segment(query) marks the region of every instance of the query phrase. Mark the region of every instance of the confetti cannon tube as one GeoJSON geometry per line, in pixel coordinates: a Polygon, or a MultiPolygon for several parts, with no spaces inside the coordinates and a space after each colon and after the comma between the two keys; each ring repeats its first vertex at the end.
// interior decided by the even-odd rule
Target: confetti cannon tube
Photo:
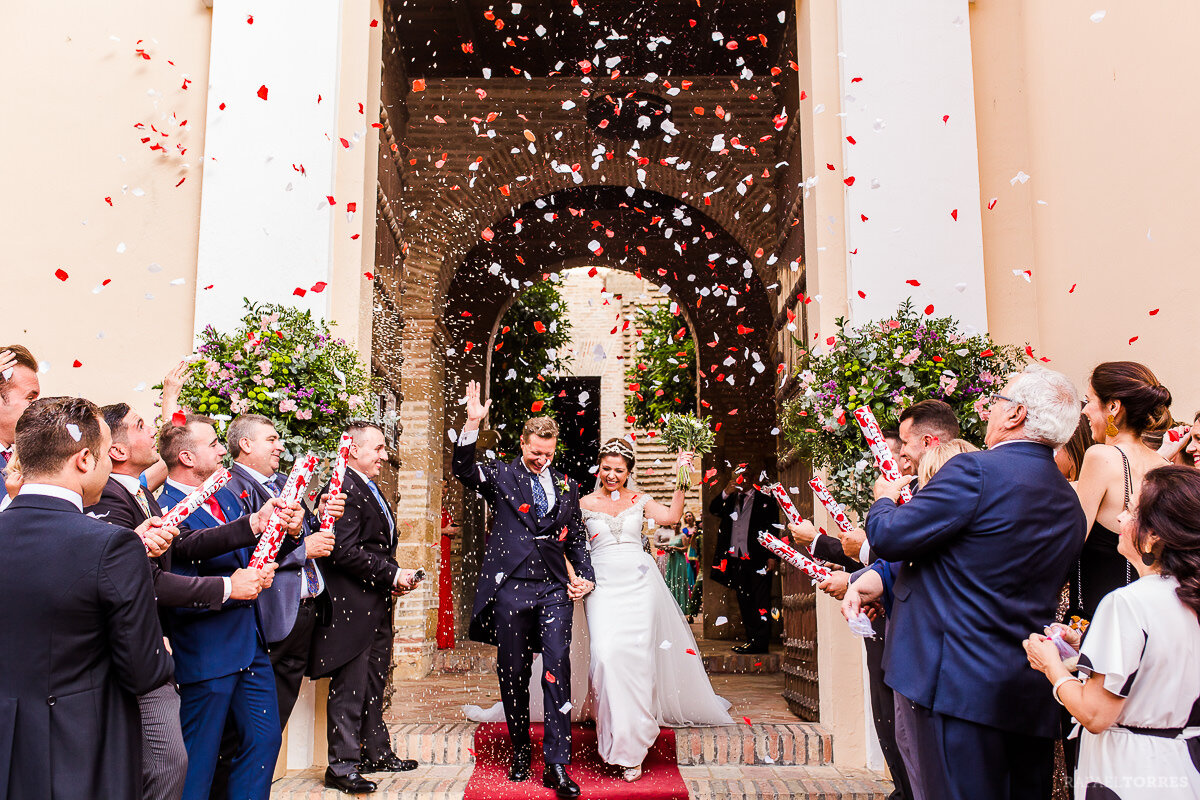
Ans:
{"type": "MultiPolygon", "coordinates": [[[[272,513],[253,553],[249,564],[251,568],[261,569],[269,562],[274,561],[285,534],[285,527],[280,512],[276,509],[272,513]]],[[[280,494],[280,499],[287,503],[297,500],[314,472],[318,462],[316,456],[309,454],[296,462],[280,494]]]]}
{"type": "Polygon", "coordinates": [[[828,489],[819,477],[814,477],[808,482],[815,496],[829,514],[839,529],[844,533],[850,532],[854,527],[847,517],[843,507],[837,503],[828,489]]]}
{"type": "Polygon", "coordinates": [[[799,552],[781,540],[765,532],[760,532],[758,536],[759,542],[777,556],[803,572],[815,581],[823,581],[829,578],[832,573],[826,567],[809,557],[799,552]]]}
{"type": "Polygon", "coordinates": [[[781,484],[776,483],[766,488],[766,491],[776,499],[781,509],[791,524],[800,524],[803,520],[802,516],[794,505],[788,493],[781,484]]]}
{"type": "MultiPolygon", "coordinates": [[[[877,466],[885,478],[890,481],[896,481],[902,478],[897,462],[889,448],[876,419],[870,409],[864,406],[854,410],[854,416],[860,427],[866,439],[877,466]]],[[[911,492],[906,485],[901,491],[900,503],[905,503],[912,499],[911,492]]]]}
{"type": "MultiPolygon", "coordinates": [[[[338,453],[330,483],[328,492],[331,497],[341,493],[352,439],[349,435],[343,434],[339,443],[338,453]]],[[[322,516],[320,528],[323,531],[328,531],[333,529],[336,520],[328,511],[322,516]]]]}
{"type": "Polygon", "coordinates": [[[162,527],[177,527],[189,516],[203,505],[214,494],[228,483],[232,476],[228,470],[220,469],[211,476],[200,486],[195,489],[168,512],[162,516],[162,527]]]}

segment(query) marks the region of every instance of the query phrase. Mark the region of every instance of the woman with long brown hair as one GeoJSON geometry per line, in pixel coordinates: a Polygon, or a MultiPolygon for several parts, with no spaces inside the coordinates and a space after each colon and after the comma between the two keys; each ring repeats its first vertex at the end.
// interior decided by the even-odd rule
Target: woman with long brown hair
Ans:
{"type": "Polygon", "coordinates": [[[1166,463],[1158,453],[1142,442],[1142,434],[1149,430],[1165,430],[1170,424],[1171,394],[1147,367],[1137,362],[1120,361],[1100,363],[1092,372],[1083,411],[1089,421],[1095,444],[1086,451],[1076,486],[1088,525],[1088,534],[1076,568],[1070,578],[1069,615],[1090,620],[1102,598],[1110,592],[1133,581],[1137,575],[1117,550],[1119,514],[1134,506],[1143,478],[1147,472],[1166,463]]]}
{"type": "MultiPolygon", "coordinates": [[[[1200,782],[1200,729],[1195,718],[1200,701],[1200,621],[1200,474],[1194,468],[1171,465],[1146,472],[1137,503],[1119,514],[1119,551],[1139,578],[1130,585],[1115,590],[1101,601],[1077,656],[1064,661],[1053,641],[1036,632],[1024,642],[1031,667],[1044,673],[1053,686],[1052,694],[1081,725],[1080,756],[1074,782],[1076,798],[1194,798],[1200,782]]],[[[1055,624],[1055,633],[1074,649],[1080,647],[1080,632],[1055,624]]]]}

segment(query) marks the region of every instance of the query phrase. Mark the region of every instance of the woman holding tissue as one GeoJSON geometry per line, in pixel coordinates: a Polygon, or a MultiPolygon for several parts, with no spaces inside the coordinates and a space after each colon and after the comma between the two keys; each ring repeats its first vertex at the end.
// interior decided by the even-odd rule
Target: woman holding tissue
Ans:
{"type": "MultiPolygon", "coordinates": [[[[1200,473],[1189,467],[1163,466],[1145,474],[1136,508],[1120,513],[1118,551],[1128,560],[1138,579],[1101,599],[1079,655],[1063,660],[1054,639],[1035,633],[1024,643],[1031,667],[1044,673],[1053,686],[1053,695],[1083,727],[1075,785],[1075,798],[1192,798],[1200,784],[1200,674],[1194,667],[1200,657],[1200,473]]],[[[1050,633],[1073,648],[1079,646],[1079,633],[1056,623],[1050,633]]]]}

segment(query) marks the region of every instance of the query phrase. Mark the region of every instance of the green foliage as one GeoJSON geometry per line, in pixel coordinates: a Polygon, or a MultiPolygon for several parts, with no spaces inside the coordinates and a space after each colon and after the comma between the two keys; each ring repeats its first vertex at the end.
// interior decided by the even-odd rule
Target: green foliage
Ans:
{"type": "Polygon", "coordinates": [[[247,312],[236,331],[224,335],[208,325],[201,334],[196,360],[190,367],[179,400],[186,409],[226,422],[241,413],[258,413],[271,418],[286,444],[285,462],[310,450],[321,457],[332,457],[348,420],[373,415],[370,379],[355,350],[342,339],[334,338],[327,323],[316,320],[310,312],[276,304],[260,304],[245,300],[247,312]]]}
{"type": "MultiPolygon", "coordinates": [[[[698,459],[712,451],[715,441],[715,433],[706,422],[692,415],[671,413],[664,416],[660,432],[661,442],[672,452],[684,451],[693,453],[698,459]]],[[[680,466],[677,476],[677,486],[686,490],[691,488],[691,475],[687,467],[680,466]]]]}
{"type": "Polygon", "coordinates": [[[1017,346],[995,344],[987,334],[965,335],[953,317],[926,317],[914,310],[911,301],[904,302],[892,319],[868,323],[851,331],[844,319],[837,319],[837,335],[823,354],[804,352],[797,369],[801,392],[783,408],[781,426],[785,439],[812,460],[813,468],[829,472],[827,484],[836,499],[861,516],[870,506],[872,485],[878,474],[862,434],[852,415],[855,408],[869,406],[882,428],[897,428],[899,411],[918,401],[931,398],[944,400],[956,410],[964,438],[981,447],[986,429],[986,404],[991,393],[1000,389],[1008,375],[1025,367],[1025,352],[1017,346]]]}
{"type": "Polygon", "coordinates": [[[669,304],[639,307],[634,320],[638,335],[635,355],[626,369],[625,380],[631,392],[626,398],[625,411],[638,427],[647,429],[656,428],[667,414],[690,414],[696,412],[696,362],[695,343],[683,317],[672,314],[669,304]]]}
{"type": "Polygon", "coordinates": [[[564,349],[570,341],[571,326],[566,314],[567,308],[555,282],[548,280],[535,283],[521,294],[504,315],[494,343],[488,398],[493,402],[488,416],[499,436],[498,451],[503,454],[516,452],[523,424],[533,416],[552,415],[553,405],[550,383],[566,366],[570,358],[564,349]]]}

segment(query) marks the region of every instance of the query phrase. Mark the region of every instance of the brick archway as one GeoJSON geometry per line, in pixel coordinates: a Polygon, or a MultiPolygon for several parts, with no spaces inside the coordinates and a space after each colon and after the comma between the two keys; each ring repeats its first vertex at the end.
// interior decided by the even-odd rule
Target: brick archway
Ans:
{"type": "MultiPolygon", "coordinates": [[[[772,300],[742,245],[709,215],[675,197],[628,186],[591,186],[563,190],[527,201],[488,225],[492,237],[468,250],[449,285],[442,319],[447,357],[443,382],[443,433],[462,425],[458,402],[469,380],[485,381],[494,335],[504,312],[521,290],[547,275],[574,266],[603,266],[638,274],[662,286],[683,311],[698,343],[699,393],[705,415],[720,426],[716,451],[705,460],[705,469],[746,462],[752,454],[775,453],[775,420],[772,300]]],[[[717,616],[737,617],[720,586],[706,586],[705,601],[715,612],[706,616],[706,633],[714,637],[730,636],[736,627],[714,625],[717,616]]],[[[478,566],[467,556],[459,584],[468,600],[478,566]]],[[[706,564],[715,541],[715,528],[706,539],[706,564]]],[[[483,543],[479,536],[464,540],[468,550],[483,543]]]]}

